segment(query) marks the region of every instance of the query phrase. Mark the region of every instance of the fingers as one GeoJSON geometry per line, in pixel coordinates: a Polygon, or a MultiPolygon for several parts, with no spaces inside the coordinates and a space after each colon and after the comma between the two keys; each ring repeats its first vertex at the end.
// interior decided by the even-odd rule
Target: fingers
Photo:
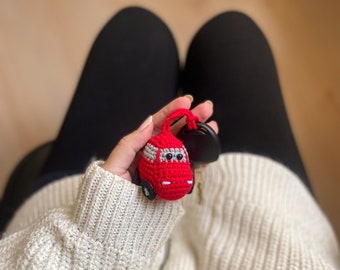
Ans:
{"type": "MultiPolygon", "coordinates": [[[[192,111],[194,115],[198,116],[201,122],[205,122],[207,120],[212,116],[213,112],[213,104],[212,102],[208,100],[208,101],[202,103],[193,108],[192,111]]],[[[172,128],[172,132],[175,134],[177,134],[182,127],[186,124],[186,119],[182,119],[176,123],[172,128]]],[[[217,128],[217,124],[213,126],[216,126],[217,128]]],[[[215,128],[214,131],[216,132],[215,128]]]]}
{"type": "Polygon", "coordinates": [[[132,180],[130,174],[128,170],[130,166],[133,162],[136,156],[136,154],[147,142],[151,138],[153,129],[153,119],[150,115],[145,121],[137,130],[122,138],[118,144],[111,153],[109,157],[106,162],[102,166],[102,168],[114,174],[122,177],[128,180],[132,180]]]}
{"type": "Polygon", "coordinates": [[[179,108],[183,108],[190,109],[193,98],[190,94],[186,96],[180,97],[175,99],[168,104],[156,113],[153,116],[153,120],[155,131],[156,132],[160,131],[162,125],[171,112],[179,108]]]}
{"type": "Polygon", "coordinates": [[[150,117],[135,131],[121,139],[117,146],[114,148],[109,157],[106,161],[102,166],[102,168],[116,175],[118,175],[126,179],[131,180],[131,176],[129,172],[129,169],[135,158],[137,153],[143,148],[154,132],[155,133],[159,132],[162,124],[171,112],[176,109],[181,108],[190,108],[192,100],[193,100],[192,96],[184,96],[176,99],[171,102],[151,117],[150,117]]]}
{"type": "MultiPolygon", "coordinates": [[[[179,108],[183,108],[190,109],[193,98],[190,94],[182,97],[177,98],[164,107],[156,113],[153,116],[154,129],[154,133],[158,133],[160,130],[163,123],[172,111],[179,108]]],[[[212,116],[213,112],[213,103],[208,99],[207,101],[196,106],[192,111],[196,116],[198,116],[201,122],[204,122],[212,116]]],[[[186,123],[184,118],[174,125],[173,130],[174,134],[177,134],[181,127],[186,123]]],[[[217,132],[218,130],[216,121],[212,128],[217,132]],[[215,129],[216,126],[216,131],[215,129]]]]}
{"type": "Polygon", "coordinates": [[[201,122],[205,122],[212,116],[213,112],[213,105],[212,101],[208,100],[198,105],[192,110],[193,114],[197,115],[199,118],[201,122]]]}
{"type": "MultiPolygon", "coordinates": [[[[121,139],[117,146],[114,148],[106,162],[102,165],[103,169],[109,171],[113,174],[120,176],[128,180],[131,180],[131,176],[129,169],[136,159],[136,155],[145,145],[154,134],[159,132],[163,123],[172,111],[179,108],[185,108],[190,109],[193,98],[189,96],[180,97],[174,100],[164,107],[159,111],[145,120],[145,122],[135,131],[121,139]]],[[[213,105],[211,101],[207,101],[196,106],[192,111],[195,115],[199,117],[200,121],[203,122],[210,118],[213,113],[213,105]]],[[[173,130],[174,134],[177,134],[180,129],[185,123],[185,119],[182,119],[174,125],[173,130]]],[[[213,128],[216,133],[218,132],[218,124],[214,121],[207,123],[213,128]]]]}
{"type": "Polygon", "coordinates": [[[215,132],[217,135],[219,131],[218,125],[216,121],[211,121],[207,123],[215,132]]]}

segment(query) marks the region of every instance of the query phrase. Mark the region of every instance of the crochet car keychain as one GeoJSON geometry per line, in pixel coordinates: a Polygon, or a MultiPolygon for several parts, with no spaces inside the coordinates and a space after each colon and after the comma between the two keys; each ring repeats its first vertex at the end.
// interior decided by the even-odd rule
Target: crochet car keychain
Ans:
{"type": "Polygon", "coordinates": [[[204,123],[198,122],[199,118],[187,109],[177,109],[170,114],[161,127],[161,132],[157,135],[151,138],[143,149],[143,153],[138,165],[136,181],[142,188],[142,192],[148,199],[153,200],[157,196],[166,200],[176,200],[181,198],[192,191],[194,187],[194,179],[191,167],[192,163],[198,164],[211,162],[216,160],[220,153],[220,145],[217,135],[211,127],[204,123]],[[171,132],[171,123],[175,120],[185,116],[187,124],[181,130],[176,138],[171,132]]]}

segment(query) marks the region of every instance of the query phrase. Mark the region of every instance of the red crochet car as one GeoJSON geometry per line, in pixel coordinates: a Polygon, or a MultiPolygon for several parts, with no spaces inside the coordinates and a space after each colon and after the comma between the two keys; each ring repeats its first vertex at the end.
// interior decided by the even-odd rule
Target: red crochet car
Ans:
{"type": "Polygon", "coordinates": [[[182,108],[174,111],[167,118],[162,125],[160,133],[150,139],[144,148],[143,153],[138,165],[137,176],[137,184],[141,185],[144,195],[151,200],[155,199],[156,195],[165,200],[176,200],[181,198],[192,191],[194,186],[194,181],[190,162],[199,164],[211,162],[217,160],[220,152],[220,146],[218,138],[213,129],[206,124],[199,122],[199,118],[193,114],[190,110],[182,108]],[[171,131],[171,122],[185,115],[187,124],[179,132],[176,138],[171,131]],[[188,153],[190,153],[190,161],[188,153]]]}
{"type": "Polygon", "coordinates": [[[160,133],[160,134],[150,139],[144,149],[138,168],[140,185],[145,196],[151,200],[155,199],[156,195],[165,200],[176,200],[184,196],[192,191],[194,184],[193,176],[189,160],[188,154],[182,142],[174,136],[170,136],[166,133],[160,133]]]}

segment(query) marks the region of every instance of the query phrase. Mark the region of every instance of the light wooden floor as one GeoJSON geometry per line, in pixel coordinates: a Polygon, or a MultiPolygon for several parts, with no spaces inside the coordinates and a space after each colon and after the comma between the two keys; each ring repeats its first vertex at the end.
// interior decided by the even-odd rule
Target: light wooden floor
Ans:
{"type": "Polygon", "coordinates": [[[9,0],[0,0],[0,173],[0,193],[10,172],[23,155],[36,146],[54,138],[60,125],[75,87],[89,48],[99,30],[112,15],[125,5],[136,4],[149,8],[161,16],[175,34],[182,61],[189,43],[196,30],[207,20],[216,14],[226,10],[237,10],[242,11],[253,17],[263,30],[271,43],[278,67],[285,100],[296,137],[310,177],[320,203],[340,235],[340,147],[339,139],[340,129],[340,23],[338,17],[340,10],[340,2],[335,0],[321,1],[294,0],[278,1],[252,0],[227,1],[189,0],[147,0],[132,1],[122,0],[52,1],[34,0],[29,1],[9,0]]]}

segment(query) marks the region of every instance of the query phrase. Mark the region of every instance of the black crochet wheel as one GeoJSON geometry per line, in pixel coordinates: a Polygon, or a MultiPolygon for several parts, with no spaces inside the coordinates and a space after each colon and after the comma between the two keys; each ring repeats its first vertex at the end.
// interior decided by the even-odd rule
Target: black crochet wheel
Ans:
{"type": "Polygon", "coordinates": [[[143,194],[150,200],[154,200],[156,197],[156,193],[151,183],[147,181],[141,181],[141,185],[143,194]]]}

